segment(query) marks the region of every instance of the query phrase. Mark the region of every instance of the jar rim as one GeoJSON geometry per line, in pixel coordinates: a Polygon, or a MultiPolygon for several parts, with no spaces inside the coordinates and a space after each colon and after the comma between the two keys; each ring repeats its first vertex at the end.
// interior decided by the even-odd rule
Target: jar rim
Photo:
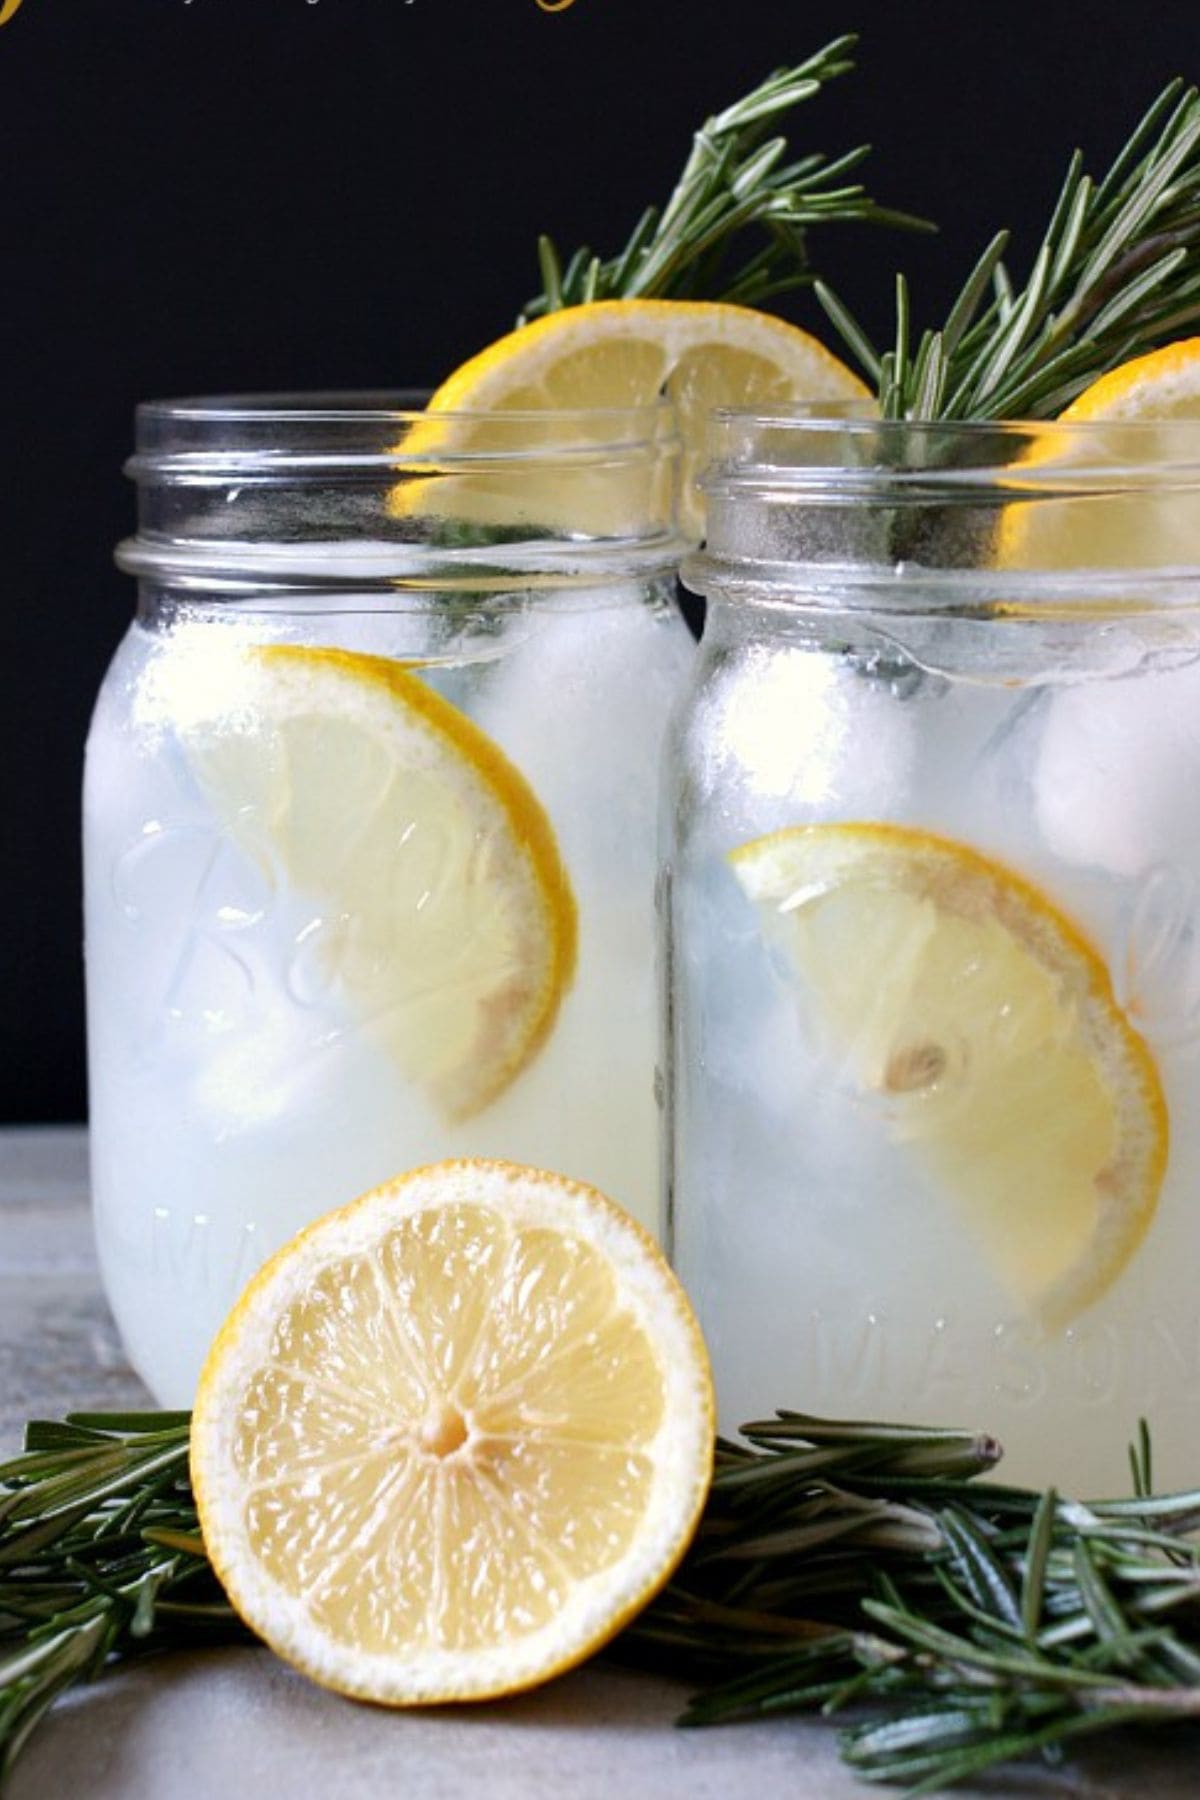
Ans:
{"type": "Polygon", "coordinates": [[[455,408],[431,412],[424,403],[430,396],[417,390],[331,390],[323,392],[216,395],[146,401],[136,408],[136,447],[124,470],[139,485],[193,482],[209,470],[221,476],[242,471],[251,477],[300,471],[337,473],[465,464],[633,457],[676,453],[680,439],[674,410],[666,398],[626,406],[555,408],[455,408]]]}
{"type": "Polygon", "coordinates": [[[904,488],[935,483],[948,489],[1002,487],[1010,498],[1015,485],[1033,492],[1043,489],[1142,479],[1176,486],[1200,482],[1200,418],[1128,419],[881,420],[868,403],[851,401],[836,406],[806,405],[775,409],[721,408],[709,420],[707,465],[699,483],[707,494],[771,486],[814,493],[825,487],[876,493],[886,486],[904,488]]]}
{"type": "Polygon", "coordinates": [[[880,417],[872,400],[862,399],[837,402],[797,402],[768,409],[749,406],[725,406],[714,408],[710,417],[716,422],[734,420],[812,430],[826,429],[832,424],[851,432],[884,431],[900,433],[913,430],[966,436],[990,434],[1005,435],[1064,429],[1079,433],[1113,425],[1148,431],[1163,427],[1200,432],[1200,419],[1180,417],[1172,419],[1070,418],[981,418],[959,419],[914,417],[901,419],[880,417]]]}
{"type": "Polygon", "coordinates": [[[321,392],[198,396],[144,402],[137,410],[137,448],[125,465],[139,492],[138,532],[117,550],[122,569],[182,589],[234,592],[299,583],[311,588],[470,582],[484,588],[539,580],[588,582],[673,568],[686,547],[675,518],[682,450],[676,412],[666,399],[613,407],[427,410],[414,390],[321,392]]]}
{"type": "Polygon", "coordinates": [[[701,483],[708,502],[707,547],[684,564],[684,582],[703,593],[809,608],[928,612],[967,611],[1004,618],[1029,609],[1105,616],[1149,607],[1200,610],[1200,419],[999,421],[883,420],[851,408],[725,409],[710,422],[710,461],[701,483]]]}
{"type": "MultiPolygon", "coordinates": [[[[427,415],[432,390],[413,387],[401,389],[373,389],[287,390],[155,398],[138,403],[135,414],[138,424],[170,421],[210,423],[241,421],[310,422],[392,421],[413,422],[427,415]]],[[[618,417],[644,416],[649,420],[672,413],[671,403],[663,397],[646,402],[596,407],[459,408],[439,409],[437,417],[486,418],[500,416],[515,419],[618,417]]]]}

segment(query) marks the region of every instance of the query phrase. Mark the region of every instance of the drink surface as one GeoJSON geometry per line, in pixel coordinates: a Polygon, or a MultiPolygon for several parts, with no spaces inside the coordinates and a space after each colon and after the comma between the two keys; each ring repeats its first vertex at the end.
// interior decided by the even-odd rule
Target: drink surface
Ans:
{"type": "MultiPolygon", "coordinates": [[[[840,638],[756,628],[724,607],[713,620],[696,696],[681,728],[669,853],[668,952],[673,966],[671,1248],[711,1346],[723,1430],[782,1405],[832,1415],[978,1426],[1002,1438],[1007,1476],[1093,1494],[1128,1491],[1126,1447],[1142,1414],[1152,1424],[1158,1484],[1193,1482],[1200,1411],[1200,1202],[1200,836],[1193,821],[1200,774],[1200,642],[1193,624],[1127,620],[1108,626],[991,626],[984,649],[964,621],[889,622],[887,638],[858,623],[840,638]],[[1005,1065],[995,1043],[1019,1026],[1024,990],[991,994],[986,1022],[969,1011],[980,960],[952,962],[935,1004],[952,1040],[890,1083],[866,1078],[872,1035],[916,956],[908,926],[880,949],[877,912],[863,911],[860,936],[840,939],[841,967],[792,955],[770,920],[813,905],[801,882],[765,911],[747,890],[743,847],[815,825],[850,843],[881,825],[909,844],[947,843],[947,861],[1010,872],[1030,918],[1061,921],[1062,967],[1041,976],[1063,1043],[1079,1028],[1072,962],[1110,994],[1111,1034],[1126,1049],[1093,1079],[1096,1090],[1143,1084],[1129,1102],[1148,1154],[1112,1202],[1121,1244],[1089,1285],[1087,1235],[1068,1248],[1075,1300],[1054,1318],[1022,1288],[1020,1231],[1070,1234],[1053,1186],[1067,1155],[1071,1098],[1056,1106],[1054,1032],[1028,1080],[1028,1125],[1018,1103],[988,1112],[983,1075],[1005,1065]],[[917,1105],[942,1107],[964,1152],[957,1168],[912,1118],[917,1105]],[[982,1169],[997,1191],[1018,1170],[1011,1240],[979,1203],[982,1169]],[[1017,1224],[1031,1193],[1064,1219],[1017,1224]],[[859,1008],[856,1039],[829,996],[849,993],[859,1008]]],[[[945,919],[925,902],[922,943],[933,942],[945,919]]]]}
{"type": "Polygon", "coordinates": [[[162,1402],[186,1405],[207,1346],[248,1275],[300,1226],[403,1170],[448,1155],[489,1155],[545,1166],[593,1182],[653,1227],[658,1216],[652,898],[656,760],[664,722],[690,654],[688,633],[661,593],[551,596],[448,623],[436,606],[374,613],[345,598],[322,615],[186,608],[169,623],[131,629],[98,701],[88,755],[85,814],[91,1113],[97,1231],[106,1285],[132,1360],[162,1402]],[[534,814],[565,869],[577,916],[578,954],[519,1056],[484,1086],[458,1067],[454,1102],[422,1063],[423,1031],[453,1015],[461,967],[445,944],[459,918],[448,882],[496,854],[484,826],[417,890],[400,880],[409,837],[430,832],[428,771],[390,773],[386,845],[372,839],[358,762],[339,790],[328,718],[307,814],[310,846],[290,844],[276,804],[238,791],[218,760],[229,742],[268,741],[253,701],[206,702],[204,749],[189,715],[214,668],[300,641],[305,653],[348,652],[347,692],[368,665],[394,669],[402,697],[418,682],[450,735],[441,756],[464,786],[524,794],[521,832],[534,814]],[[352,979],[322,946],[353,939],[356,913],[386,919],[393,881],[397,898],[386,941],[403,957],[409,924],[435,946],[419,981],[393,993],[387,947],[352,979]],[[329,811],[327,873],[312,845],[312,817],[329,811]],[[346,815],[366,822],[353,844],[342,827],[346,815]],[[412,783],[414,829],[405,826],[405,781],[412,783]]]}

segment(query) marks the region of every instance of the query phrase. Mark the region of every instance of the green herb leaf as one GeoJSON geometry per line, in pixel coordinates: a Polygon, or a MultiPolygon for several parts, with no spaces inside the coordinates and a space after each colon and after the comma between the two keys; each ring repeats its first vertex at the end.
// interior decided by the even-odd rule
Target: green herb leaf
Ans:
{"type": "Polygon", "coordinates": [[[856,221],[908,230],[931,230],[927,222],[875,203],[861,184],[844,180],[870,153],[862,145],[831,158],[815,153],[789,161],[787,138],[768,134],[793,109],[818,95],[827,84],[853,69],[854,35],[837,38],[797,67],[777,70],[757,88],[705,122],[695,134],[686,164],[666,204],[643,212],[621,251],[603,259],[584,246],[564,262],[548,237],[538,240],[541,291],[522,309],[519,324],[580,303],[617,298],[718,299],[756,307],[814,280],[807,239],[811,227],[856,221]],[[742,243],[753,232],[767,240],[756,252],[746,256],[742,243]]]}
{"type": "Polygon", "coordinates": [[[1024,283],[1017,286],[1003,260],[1009,234],[997,233],[969,275],[940,330],[926,330],[913,345],[908,283],[899,283],[894,348],[880,356],[842,302],[823,288],[817,295],[846,345],[873,376],[884,418],[954,420],[1052,417],[1107,370],[1156,346],[1200,318],[1200,93],[1176,80],[1163,90],[1100,180],[1090,178],[1077,151],[1070,161],[1041,243],[1024,283]]]}

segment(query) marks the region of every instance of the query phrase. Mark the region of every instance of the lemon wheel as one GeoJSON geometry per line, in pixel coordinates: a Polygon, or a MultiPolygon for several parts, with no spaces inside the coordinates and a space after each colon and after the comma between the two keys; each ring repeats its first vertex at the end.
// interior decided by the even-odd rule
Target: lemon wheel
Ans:
{"type": "Polygon", "coordinates": [[[1200,336],[1168,343],[1119,365],[1086,388],[1059,416],[1065,422],[1159,422],[1200,419],[1200,336]]]}
{"type": "Polygon", "coordinates": [[[700,1333],[678,1283],[646,1233],[596,1191],[554,1175],[497,1162],[450,1162],[415,1171],[309,1227],[256,1276],[215,1342],[199,1384],[192,1434],[192,1473],[206,1549],[236,1609],[273,1649],[316,1679],[347,1694],[397,1705],[485,1698],[527,1687],[571,1667],[613,1635],[664,1583],[689,1543],[706,1497],[713,1456],[713,1390],[700,1333]]]}

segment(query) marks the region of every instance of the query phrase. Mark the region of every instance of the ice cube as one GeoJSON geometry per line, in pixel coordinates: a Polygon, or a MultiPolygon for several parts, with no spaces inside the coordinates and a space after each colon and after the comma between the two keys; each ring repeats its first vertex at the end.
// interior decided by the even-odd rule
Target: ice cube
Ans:
{"type": "Polygon", "coordinates": [[[903,691],[847,655],[820,653],[810,648],[758,645],[738,657],[706,702],[711,714],[701,727],[714,749],[701,778],[736,813],[761,822],[769,812],[775,825],[804,822],[811,817],[885,818],[901,804],[908,787],[917,749],[914,722],[903,691]],[[787,818],[780,816],[779,801],[791,803],[787,818]]]}
{"type": "Polygon", "coordinates": [[[1200,662],[1157,671],[1149,668],[1120,680],[1085,682],[1056,690],[1046,716],[1034,768],[1034,795],[1038,822],[1048,847],[1065,862],[1098,867],[1117,875],[1133,876],[1160,860],[1182,865],[1200,873],[1200,842],[1189,827],[1200,782],[1200,662]]]}

